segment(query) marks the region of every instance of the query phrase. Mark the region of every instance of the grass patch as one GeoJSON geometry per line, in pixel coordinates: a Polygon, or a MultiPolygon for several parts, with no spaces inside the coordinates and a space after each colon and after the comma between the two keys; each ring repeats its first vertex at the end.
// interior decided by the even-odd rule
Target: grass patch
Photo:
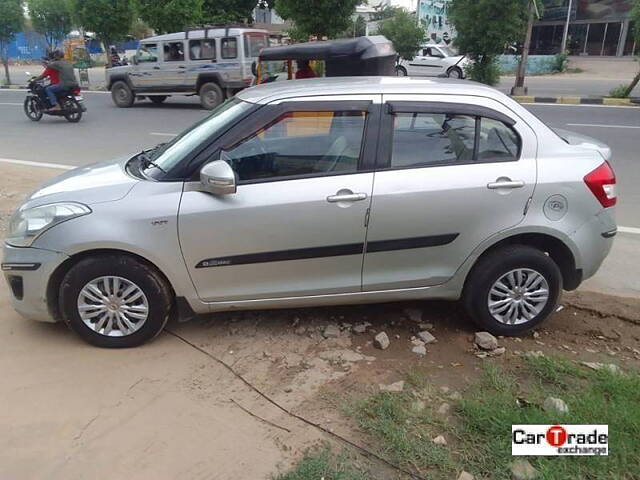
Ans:
{"type": "Polygon", "coordinates": [[[370,477],[352,461],[346,454],[334,455],[328,447],[324,447],[320,449],[311,450],[306,453],[303,458],[290,472],[278,475],[272,478],[275,480],[366,480],[370,477]]]}
{"type": "Polygon", "coordinates": [[[593,371],[565,359],[544,357],[528,357],[520,367],[507,370],[488,362],[478,383],[470,388],[459,402],[447,401],[455,407],[453,417],[447,420],[435,412],[444,399],[440,392],[430,392],[412,380],[403,393],[379,393],[357,403],[352,411],[361,428],[377,440],[380,452],[392,460],[432,478],[455,478],[458,471],[465,470],[479,476],[498,480],[510,478],[511,448],[511,424],[608,424],[610,434],[609,457],[530,457],[530,461],[544,480],[585,479],[589,480],[640,479],[640,451],[637,446],[640,436],[640,377],[637,373],[619,374],[608,371],[593,371]],[[547,396],[561,397],[569,406],[569,414],[561,415],[544,411],[542,404],[547,396]],[[447,446],[434,445],[431,438],[443,433],[448,442],[447,446]],[[428,407],[417,412],[414,404],[421,399],[428,407]]]}
{"type": "Polygon", "coordinates": [[[609,95],[612,98],[628,98],[629,96],[628,91],[629,85],[625,84],[622,84],[610,90],[609,95]]]}

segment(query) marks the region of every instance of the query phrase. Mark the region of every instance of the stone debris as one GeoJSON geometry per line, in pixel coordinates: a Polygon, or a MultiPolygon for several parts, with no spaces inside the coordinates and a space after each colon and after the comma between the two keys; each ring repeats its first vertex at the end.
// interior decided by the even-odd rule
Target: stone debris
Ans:
{"type": "Polygon", "coordinates": [[[435,326],[431,323],[420,323],[418,326],[419,329],[424,330],[432,330],[434,327],[435,326]]]}
{"type": "Polygon", "coordinates": [[[534,480],[538,478],[538,473],[536,469],[530,464],[528,460],[524,459],[518,459],[511,463],[511,476],[512,480],[534,480]]]}
{"type": "Polygon", "coordinates": [[[462,396],[459,392],[455,391],[449,395],[449,398],[454,401],[458,401],[462,400],[462,396]]]}
{"type": "Polygon", "coordinates": [[[457,478],[457,480],[474,480],[474,476],[471,473],[464,471],[463,470],[457,478]]]}
{"type": "Polygon", "coordinates": [[[549,397],[544,400],[543,406],[544,410],[550,413],[556,413],[565,414],[569,412],[569,409],[567,405],[562,399],[553,397],[549,397]]]}
{"type": "Polygon", "coordinates": [[[374,346],[377,348],[384,350],[388,348],[390,344],[390,340],[385,332],[381,332],[374,336],[374,346]]]}
{"type": "Polygon", "coordinates": [[[432,442],[437,445],[441,445],[443,446],[447,445],[447,442],[443,435],[439,435],[434,438],[433,438],[432,442]]]}
{"type": "Polygon", "coordinates": [[[423,345],[417,345],[412,348],[412,352],[421,356],[425,356],[427,352],[426,347],[423,345]]]}
{"type": "Polygon", "coordinates": [[[417,334],[418,338],[424,342],[426,344],[437,342],[437,341],[436,337],[432,335],[429,331],[423,330],[425,331],[422,331],[417,334]]]}
{"type": "Polygon", "coordinates": [[[443,402],[437,410],[437,413],[440,415],[446,416],[447,415],[450,413],[450,408],[451,408],[449,404],[445,402],[444,404],[443,402]]]}
{"type": "Polygon", "coordinates": [[[605,364],[598,362],[588,362],[584,361],[580,364],[594,370],[607,370],[612,373],[622,373],[620,368],[614,364],[605,364]]]}
{"type": "Polygon", "coordinates": [[[411,403],[411,409],[416,412],[420,412],[424,410],[426,407],[426,402],[423,400],[417,400],[411,403]]]}
{"type": "Polygon", "coordinates": [[[359,334],[364,334],[367,330],[367,328],[372,325],[371,324],[367,322],[366,322],[359,324],[355,325],[352,329],[354,333],[359,334]]]}
{"type": "Polygon", "coordinates": [[[495,356],[499,356],[503,355],[506,351],[506,348],[504,347],[499,347],[489,352],[488,355],[493,357],[495,356]]]}
{"type": "Polygon", "coordinates": [[[489,351],[498,348],[498,341],[496,337],[491,334],[487,332],[475,332],[474,342],[480,349],[489,351]]]}
{"type": "Polygon", "coordinates": [[[418,323],[422,321],[422,312],[420,309],[412,308],[405,308],[403,312],[406,317],[411,321],[418,323]]]}
{"type": "Polygon", "coordinates": [[[544,358],[545,356],[545,355],[542,351],[538,350],[539,351],[531,351],[525,352],[525,356],[527,356],[533,358],[544,358]]]}
{"type": "Polygon", "coordinates": [[[326,327],[325,328],[322,334],[325,338],[337,338],[340,334],[340,329],[337,325],[331,324],[326,327]]]}
{"type": "Polygon", "coordinates": [[[402,379],[401,381],[395,382],[389,385],[379,384],[379,388],[381,392],[388,392],[393,393],[402,392],[404,389],[404,383],[405,383],[402,379]]]}

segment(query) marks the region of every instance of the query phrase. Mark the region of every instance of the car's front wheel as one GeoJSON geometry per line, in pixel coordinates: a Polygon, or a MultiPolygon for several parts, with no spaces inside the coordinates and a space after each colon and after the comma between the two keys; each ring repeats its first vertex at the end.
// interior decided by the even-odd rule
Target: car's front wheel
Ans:
{"type": "Polygon", "coordinates": [[[168,319],[172,303],[172,292],[165,279],[151,266],[131,256],[114,254],[86,258],[74,265],[65,276],[60,287],[60,308],[64,321],[87,342],[100,347],[116,348],[137,346],[153,338],[162,330],[168,319]]]}
{"type": "Polygon", "coordinates": [[[135,100],[135,96],[131,89],[126,82],[122,81],[116,81],[111,88],[112,99],[117,106],[121,108],[127,108],[132,106],[135,100]]]}
{"type": "Polygon", "coordinates": [[[554,311],[562,290],[562,275],[556,263],[544,252],[536,248],[523,245],[514,245],[498,249],[481,258],[470,273],[464,291],[464,302],[469,314],[479,326],[494,334],[510,336],[522,334],[530,330],[542,322],[554,311]]]}

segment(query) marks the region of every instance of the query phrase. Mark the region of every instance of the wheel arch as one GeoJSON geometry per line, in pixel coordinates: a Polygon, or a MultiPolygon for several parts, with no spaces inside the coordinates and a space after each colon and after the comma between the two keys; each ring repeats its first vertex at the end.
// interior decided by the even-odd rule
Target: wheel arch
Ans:
{"type": "Polygon", "coordinates": [[[85,258],[92,257],[115,254],[128,256],[154,269],[164,280],[170,289],[175,299],[175,289],[168,277],[156,264],[141,255],[124,250],[113,248],[105,248],[101,249],[87,250],[75,254],[69,257],[56,268],[49,278],[46,291],[47,307],[51,316],[57,321],[62,321],[59,303],[59,297],[58,293],[63,279],[73,266],[85,258]]]}
{"type": "Polygon", "coordinates": [[[216,83],[220,88],[225,89],[225,83],[221,75],[217,72],[209,72],[207,73],[203,73],[199,75],[196,84],[196,93],[200,95],[200,90],[203,85],[207,83],[216,83]]]}
{"type": "Polygon", "coordinates": [[[537,232],[528,232],[524,233],[518,233],[499,240],[489,245],[475,258],[471,267],[467,273],[464,284],[465,289],[471,273],[480,260],[491,253],[499,249],[509,245],[522,245],[534,247],[546,253],[557,265],[562,275],[563,283],[563,289],[568,291],[575,290],[580,284],[582,280],[582,270],[577,267],[577,261],[573,251],[564,241],[557,237],[547,233],[537,232]]]}
{"type": "Polygon", "coordinates": [[[119,81],[122,81],[127,84],[129,88],[133,91],[134,91],[133,85],[132,85],[128,76],[128,75],[121,73],[122,74],[117,74],[109,77],[106,87],[108,91],[111,91],[113,84],[119,81]]]}

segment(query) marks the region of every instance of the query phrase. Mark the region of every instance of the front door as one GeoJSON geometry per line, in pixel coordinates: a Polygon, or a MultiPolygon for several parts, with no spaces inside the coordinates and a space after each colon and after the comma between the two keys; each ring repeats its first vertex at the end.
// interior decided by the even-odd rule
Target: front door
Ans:
{"type": "Polygon", "coordinates": [[[131,69],[129,75],[132,85],[137,89],[143,89],[157,87],[161,85],[162,69],[162,59],[160,55],[160,47],[158,43],[142,43],[136,54],[136,63],[131,69]]]}
{"type": "Polygon", "coordinates": [[[444,74],[446,71],[443,60],[445,56],[435,47],[423,47],[420,50],[418,55],[409,62],[409,75],[414,76],[436,76],[444,74]]]}
{"type": "Polygon", "coordinates": [[[238,185],[236,194],[220,196],[185,189],[179,211],[179,235],[185,261],[200,298],[207,302],[357,292],[361,290],[361,274],[366,227],[365,222],[373,186],[372,168],[365,168],[364,158],[375,158],[375,141],[363,141],[376,138],[378,122],[370,120],[372,106],[380,110],[379,95],[376,103],[372,97],[354,101],[298,101],[264,107],[253,115],[254,126],[242,138],[224,139],[213,157],[226,160],[236,172],[238,185]]]}
{"type": "Polygon", "coordinates": [[[475,248],[491,236],[522,221],[535,186],[537,139],[530,127],[497,101],[475,97],[384,95],[388,111],[381,137],[389,139],[379,156],[367,238],[367,246],[363,270],[363,290],[372,290],[418,287],[441,284],[449,280],[475,248]]]}
{"type": "Polygon", "coordinates": [[[160,80],[160,87],[166,89],[166,91],[179,90],[186,86],[186,79],[187,67],[184,44],[186,43],[182,40],[168,41],[163,42],[163,60],[162,67],[159,74],[160,80]]]}

